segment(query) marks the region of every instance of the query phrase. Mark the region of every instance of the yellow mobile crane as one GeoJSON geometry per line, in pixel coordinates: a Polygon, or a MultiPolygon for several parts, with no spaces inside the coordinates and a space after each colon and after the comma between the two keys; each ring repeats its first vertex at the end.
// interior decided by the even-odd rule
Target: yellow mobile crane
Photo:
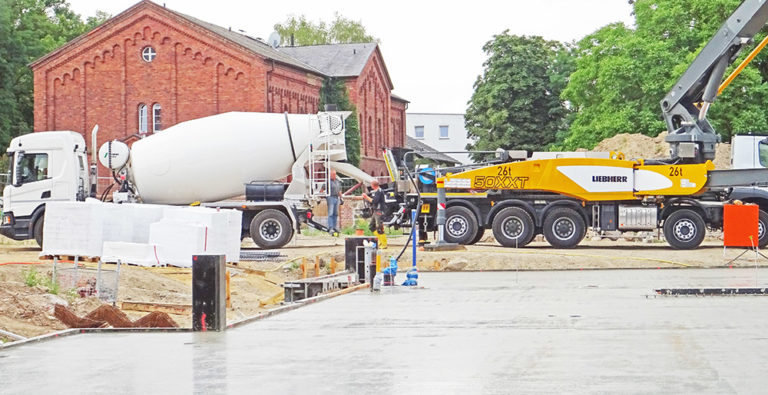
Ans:
{"type": "MultiPolygon", "coordinates": [[[[543,234],[552,247],[573,248],[584,238],[588,226],[598,231],[630,231],[663,229],[666,240],[674,249],[695,249],[703,240],[707,228],[722,228],[722,209],[733,187],[768,184],[768,171],[764,169],[716,170],[712,162],[719,137],[706,118],[707,112],[719,93],[768,42],[762,42],[723,84],[726,67],[734,62],[740,51],[768,21],[768,2],[761,0],[745,0],[723,25],[660,103],[669,132],[670,158],[662,160],[627,160],[619,153],[536,153],[531,157],[516,155],[518,160],[491,164],[453,173],[447,173],[437,179],[437,193],[404,193],[398,210],[393,210],[393,222],[403,226],[412,226],[404,212],[420,207],[419,225],[422,232],[439,229],[448,242],[471,244],[477,241],[485,229],[491,228],[497,241],[504,246],[523,247],[537,234],[543,234]]],[[[768,201],[760,210],[759,246],[768,245],[768,201]]],[[[403,190],[403,183],[395,183],[395,189],[403,190]]],[[[398,163],[388,152],[389,162],[398,163]]]]}

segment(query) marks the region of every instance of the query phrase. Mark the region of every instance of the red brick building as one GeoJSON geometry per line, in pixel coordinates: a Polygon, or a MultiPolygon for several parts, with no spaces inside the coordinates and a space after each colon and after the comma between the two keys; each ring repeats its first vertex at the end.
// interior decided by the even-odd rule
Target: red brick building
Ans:
{"type": "Polygon", "coordinates": [[[149,1],[144,0],[91,31],[31,64],[34,76],[34,131],[55,130],[73,130],[83,133],[90,148],[90,130],[98,123],[100,141],[138,137],[156,132],[183,121],[229,111],[311,113],[318,112],[319,93],[324,79],[330,77],[346,78],[352,101],[357,105],[360,118],[363,160],[360,167],[377,176],[386,172],[379,153],[381,146],[404,146],[406,101],[391,95],[393,86],[377,44],[352,44],[309,47],[273,48],[264,42],[165,8],[149,1]],[[351,66],[345,69],[330,67],[322,59],[328,59],[351,66]]]}

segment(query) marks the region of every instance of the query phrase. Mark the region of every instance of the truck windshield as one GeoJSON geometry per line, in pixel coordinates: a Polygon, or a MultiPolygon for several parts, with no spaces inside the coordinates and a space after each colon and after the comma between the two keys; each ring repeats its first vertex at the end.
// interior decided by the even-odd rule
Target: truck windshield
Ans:
{"type": "Polygon", "coordinates": [[[48,154],[44,154],[40,153],[36,154],[32,153],[26,153],[19,164],[19,168],[14,170],[19,171],[20,183],[23,184],[48,179],[48,154]]]}
{"type": "Polygon", "coordinates": [[[762,167],[768,167],[768,139],[762,141],[760,141],[758,145],[758,154],[759,162],[762,167]]]}

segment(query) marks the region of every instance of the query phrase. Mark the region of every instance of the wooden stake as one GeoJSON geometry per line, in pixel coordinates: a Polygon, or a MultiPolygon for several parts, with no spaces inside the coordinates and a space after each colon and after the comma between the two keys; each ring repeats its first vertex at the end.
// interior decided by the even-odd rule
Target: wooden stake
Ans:
{"type": "Polygon", "coordinates": [[[336,258],[332,257],[330,259],[330,272],[331,274],[335,274],[336,270],[336,264],[335,259],[336,258]]]}
{"type": "Polygon", "coordinates": [[[319,256],[316,256],[315,258],[315,262],[314,271],[315,277],[319,277],[320,275],[320,269],[319,260],[320,260],[319,256]]]}
{"type": "Polygon", "coordinates": [[[301,269],[302,273],[302,279],[308,278],[307,277],[306,258],[304,257],[302,257],[301,269]]]}

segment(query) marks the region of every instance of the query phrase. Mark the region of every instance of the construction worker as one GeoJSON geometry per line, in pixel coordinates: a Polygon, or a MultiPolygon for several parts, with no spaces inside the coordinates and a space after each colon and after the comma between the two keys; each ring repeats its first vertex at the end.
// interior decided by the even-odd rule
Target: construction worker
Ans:
{"type": "Polygon", "coordinates": [[[378,180],[374,179],[371,183],[371,197],[364,193],[362,198],[372,205],[372,220],[373,230],[377,234],[378,242],[378,248],[383,249],[387,249],[387,239],[384,230],[383,222],[381,217],[382,217],[385,206],[385,196],[383,190],[380,188],[378,180]]]}
{"type": "Polygon", "coordinates": [[[339,232],[338,227],[339,207],[342,201],[341,198],[342,194],[341,189],[341,183],[337,176],[337,172],[335,170],[331,170],[329,176],[329,192],[326,199],[327,203],[328,217],[328,230],[332,235],[337,236],[339,232]]]}

